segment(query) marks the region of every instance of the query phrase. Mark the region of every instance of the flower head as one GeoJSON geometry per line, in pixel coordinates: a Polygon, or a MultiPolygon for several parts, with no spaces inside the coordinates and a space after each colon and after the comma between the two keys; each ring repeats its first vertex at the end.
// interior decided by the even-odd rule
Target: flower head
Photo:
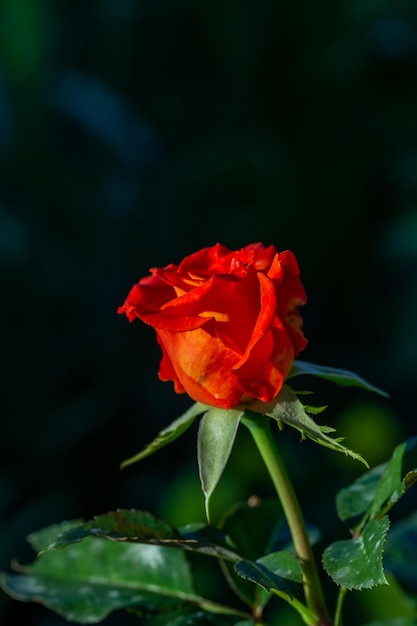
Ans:
{"type": "Polygon", "coordinates": [[[179,265],[171,264],[163,268],[153,268],[150,275],[133,286],[119,313],[125,313],[130,321],[138,318],[154,328],[162,353],[159,375],[163,381],[172,380],[177,393],[187,392],[194,400],[220,408],[231,408],[243,399],[256,398],[268,403],[278,394],[295,358],[308,344],[302,332],[302,319],[297,307],[306,303],[306,295],[300,279],[297,261],[291,251],[278,252],[274,246],[255,243],[233,252],[220,244],[205,248],[184,258],[179,265]]]}

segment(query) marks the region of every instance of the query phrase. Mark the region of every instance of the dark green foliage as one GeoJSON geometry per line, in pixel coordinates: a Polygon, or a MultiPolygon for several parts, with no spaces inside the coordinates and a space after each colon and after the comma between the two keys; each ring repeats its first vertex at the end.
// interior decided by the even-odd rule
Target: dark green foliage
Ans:
{"type": "Polygon", "coordinates": [[[412,438],[396,447],[390,460],[386,463],[375,468],[355,481],[352,485],[342,490],[338,493],[336,501],[339,515],[342,520],[350,519],[361,514],[365,514],[362,524],[368,519],[374,519],[389,511],[396,503],[417,481],[417,438],[412,438]]]}

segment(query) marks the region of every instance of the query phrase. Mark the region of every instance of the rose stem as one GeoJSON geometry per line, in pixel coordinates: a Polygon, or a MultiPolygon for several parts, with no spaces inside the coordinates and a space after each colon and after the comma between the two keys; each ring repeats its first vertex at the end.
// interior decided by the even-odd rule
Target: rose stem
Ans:
{"type": "Polygon", "coordinates": [[[342,608],[347,589],[346,587],[340,587],[337,603],[335,617],[335,626],[342,626],[342,608]]]}
{"type": "Polygon", "coordinates": [[[269,473],[278,495],[289,526],[295,549],[302,565],[304,581],[304,587],[307,606],[319,616],[319,620],[316,626],[331,626],[332,622],[329,617],[324,598],[311,546],[308,537],[302,513],[294,490],[280,456],[271,432],[268,417],[251,411],[246,411],[242,421],[249,430],[256,444],[269,473]]]}

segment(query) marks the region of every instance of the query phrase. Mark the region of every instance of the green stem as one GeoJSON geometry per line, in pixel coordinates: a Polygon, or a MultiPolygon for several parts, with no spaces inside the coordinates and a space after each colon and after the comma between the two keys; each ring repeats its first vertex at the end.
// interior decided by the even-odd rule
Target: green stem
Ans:
{"type": "Polygon", "coordinates": [[[346,587],[341,587],[339,591],[336,608],[335,615],[335,623],[334,621],[335,626],[342,626],[342,608],[347,589],[346,587]]]}
{"type": "Polygon", "coordinates": [[[295,493],[272,436],[268,417],[257,413],[246,411],[242,421],[249,430],[256,444],[266,466],[281,502],[282,507],[288,523],[296,552],[300,560],[303,571],[305,596],[307,605],[318,617],[314,626],[333,626],[326,607],[320,582],[311,546],[308,537],[302,513],[295,493]]]}

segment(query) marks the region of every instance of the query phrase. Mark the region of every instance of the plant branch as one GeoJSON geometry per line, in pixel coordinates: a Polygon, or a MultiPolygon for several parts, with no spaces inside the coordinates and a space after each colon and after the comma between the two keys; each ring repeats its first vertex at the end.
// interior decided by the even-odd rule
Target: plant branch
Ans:
{"type": "Polygon", "coordinates": [[[305,597],[307,605],[317,616],[317,621],[309,622],[310,626],[333,626],[326,607],[314,557],[307,533],[302,513],[295,493],[278,451],[270,429],[269,418],[263,415],[250,411],[246,411],[242,421],[251,433],[269,473],[278,495],[289,526],[295,549],[301,563],[303,572],[305,597]]]}

